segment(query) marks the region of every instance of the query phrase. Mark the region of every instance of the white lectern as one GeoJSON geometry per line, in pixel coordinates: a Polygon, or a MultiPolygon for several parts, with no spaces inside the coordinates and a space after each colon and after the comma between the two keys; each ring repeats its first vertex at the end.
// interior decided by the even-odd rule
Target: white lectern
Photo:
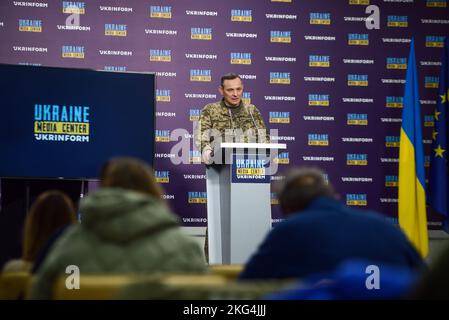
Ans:
{"type": "Polygon", "coordinates": [[[270,182],[271,174],[276,173],[272,170],[278,166],[270,161],[278,155],[279,150],[286,149],[286,144],[258,143],[222,143],[215,151],[215,159],[220,158],[224,160],[222,164],[215,164],[208,166],[206,171],[207,181],[207,207],[209,264],[244,264],[262,241],[271,227],[271,211],[270,182]],[[217,151],[222,153],[217,156],[217,151]]]}

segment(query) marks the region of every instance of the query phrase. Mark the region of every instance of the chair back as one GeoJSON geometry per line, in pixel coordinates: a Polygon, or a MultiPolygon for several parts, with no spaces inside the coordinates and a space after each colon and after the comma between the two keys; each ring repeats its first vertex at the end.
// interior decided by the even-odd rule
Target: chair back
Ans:
{"type": "Polygon", "coordinates": [[[0,274],[0,300],[12,300],[23,299],[27,296],[31,281],[32,277],[30,273],[26,272],[4,272],[0,274]]]}

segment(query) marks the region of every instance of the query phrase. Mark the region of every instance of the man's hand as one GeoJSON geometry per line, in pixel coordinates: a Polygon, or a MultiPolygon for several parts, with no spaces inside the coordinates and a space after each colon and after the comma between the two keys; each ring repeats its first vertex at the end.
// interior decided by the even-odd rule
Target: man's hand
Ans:
{"type": "Polygon", "coordinates": [[[211,162],[212,155],[212,151],[211,149],[207,149],[203,152],[202,157],[202,159],[205,164],[211,164],[212,160],[211,162]]]}

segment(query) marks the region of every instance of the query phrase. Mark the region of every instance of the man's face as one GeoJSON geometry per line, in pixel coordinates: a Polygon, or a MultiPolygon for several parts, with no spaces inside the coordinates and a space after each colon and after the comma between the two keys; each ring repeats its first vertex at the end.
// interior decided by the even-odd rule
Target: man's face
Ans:
{"type": "Polygon", "coordinates": [[[228,105],[236,106],[240,104],[241,98],[243,91],[243,86],[242,81],[238,78],[230,80],[225,80],[223,83],[223,87],[219,86],[219,90],[225,101],[228,105]]]}

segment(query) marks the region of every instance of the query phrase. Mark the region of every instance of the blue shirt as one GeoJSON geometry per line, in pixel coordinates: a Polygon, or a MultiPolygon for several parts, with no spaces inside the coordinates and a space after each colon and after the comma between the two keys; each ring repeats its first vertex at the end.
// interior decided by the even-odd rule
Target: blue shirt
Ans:
{"type": "Polygon", "coordinates": [[[317,199],[303,211],[293,214],[274,227],[249,261],[239,278],[243,279],[258,278],[302,278],[315,273],[325,273],[333,271],[340,263],[349,259],[360,259],[414,269],[424,268],[424,263],[421,257],[398,227],[394,226],[381,215],[377,213],[353,209],[334,199],[323,197],[317,199]]]}

